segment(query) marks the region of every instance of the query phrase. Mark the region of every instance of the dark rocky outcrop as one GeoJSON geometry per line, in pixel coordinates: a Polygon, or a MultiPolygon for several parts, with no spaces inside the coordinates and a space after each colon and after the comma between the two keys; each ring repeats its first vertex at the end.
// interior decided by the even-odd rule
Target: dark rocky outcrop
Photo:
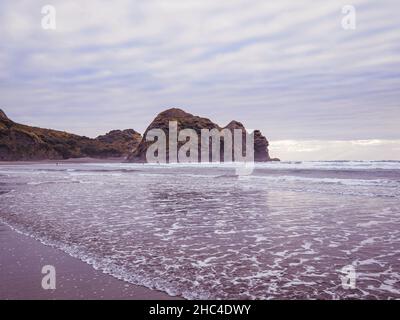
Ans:
{"type": "Polygon", "coordinates": [[[141,139],[141,135],[133,130],[118,131],[113,131],[105,135],[94,139],[65,132],[54,130],[33,127],[16,123],[9,119],[4,112],[0,109],[0,160],[5,161],[32,160],[63,159],[89,157],[95,158],[124,157],[131,153],[141,139]]]}
{"type": "MultiPolygon", "coordinates": [[[[55,160],[90,157],[95,158],[115,158],[126,157],[131,162],[146,162],[146,154],[148,147],[154,142],[147,142],[139,133],[132,129],[111,131],[94,139],[61,131],[39,128],[16,123],[8,118],[6,114],[0,108],[0,161],[39,160],[55,160]]],[[[201,129],[218,130],[227,129],[233,131],[237,129],[243,130],[242,149],[245,155],[245,127],[239,121],[232,121],[225,127],[221,127],[209,119],[193,115],[177,108],[172,108],[158,114],[146,130],[144,136],[152,129],[162,129],[168,138],[170,121],[177,121],[178,131],[189,128],[194,129],[199,137],[200,142],[201,129]]],[[[254,133],[254,160],[259,162],[280,160],[270,158],[268,150],[268,142],[258,129],[254,133]]],[[[223,162],[224,142],[222,138],[221,143],[220,158],[223,162]]],[[[167,143],[167,162],[169,159],[169,147],[167,143]]],[[[238,143],[233,139],[234,151],[238,143]]],[[[178,142],[178,149],[185,143],[178,142]]],[[[200,150],[199,145],[199,161],[201,161],[200,150]]]]}
{"type": "MultiPolygon", "coordinates": [[[[254,130],[254,161],[259,162],[274,161],[270,158],[268,149],[269,143],[265,137],[264,137],[259,130],[254,130]]],[[[235,130],[243,130],[242,143],[242,150],[246,150],[245,133],[245,128],[243,124],[237,121],[233,120],[224,128],[226,128],[232,131],[232,135],[235,130]]],[[[234,140],[234,148],[237,148],[237,144],[234,140]]]]}
{"type": "MultiPolygon", "coordinates": [[[[128,161],[133,162],[146,162],[146,154],[148,147],[154,142],[148,141],[145,138],[148,132],[153,129],[162,129],[168,138],[169,132],[169,121],[177,121],[178,126],[178,130],[189,128],[194,129],[198,135],[200,140],[201,129],[216,129],[221,130],[225,128],[231,130],[239,129],[244,131],[246,130],[242,123],[235,121],[231,121],[227,126],[223,128],[214,123],[209,119],[193,115],[177,108],[173,108],[162,112],[156,116],[156,117],[146,130],[143,136],[144,137],[134,152],[128,157],[128,161]]],[[[263,136],[259,130],[254,131],[254,141],[255,161],[261,162],[277,160],[279,159],[271,159],[268,152],[268,140],[263,136]]],[[[223,162],[223,144],[224,142],[222,138],[221,145],[221,153],[220,158],[223,162]]],[[[169,159],[169,146],[167,142],[166,151],[167,149],[167,162],[169,159]]],[[[242,142],[242,150],[246,150],[245,145],[245,140],[243,137],[242,142]]],[[[185,143],[181,142],[178,145],[178,149],[185,143]]],[[[235,149],[236,142],[232,141],[235,149]]],[[[200,149],[199,152],[199,161],[201,161],[200,156],[200,149]]]]}
{"type": "Polygon", "coordinates": [[[124,130],[114,130],[104,135],[100,136],[94,139],[116,150],[120,150],[122,154],[126,156],[130,154],[136,149],[140,142],[142,137],[141,134],[132,129],[128,129],[124,130]]]}
{"type": "Polygon", "coordinates": [[[7,121],[8,120],[9,122],[9,119],[6,115],[2,109],[0,109],[0,121],[3,120],[3,121],[7,121]]]}
{"type": "MultiPolygon", "coordinates": [[[[145,137],[150,130],[155,129],[162,129],[168,138],[169,132],[169,121],[177,121],[178,128],[178,132],[183,129],[188,128],[194,129],[200,135],[201,129],[206,128],[211,130],[215,128],[220,129],[217,125],[210,120],[206,118],[202,118],[188,113],[180,109],[176,108],[173,108],[159,113],[146,130],[143,136],[145,137]]],[[[146,162],[146,153],[148,148],[153,142],[149,142],[144,139],[143,138],[136,150],[128,157],[128,161],[133,162],[146,162]]],[[[169,161],[169,147],[168,143],[166,147],[167,151],[167,161],[169,161]]],[[[178,149],[182,144],[184,143],[178,143],[178,149]]]]}

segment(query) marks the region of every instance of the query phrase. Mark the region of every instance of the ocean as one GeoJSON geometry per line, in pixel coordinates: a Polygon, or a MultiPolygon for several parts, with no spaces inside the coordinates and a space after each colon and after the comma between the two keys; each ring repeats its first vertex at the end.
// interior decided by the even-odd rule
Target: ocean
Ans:
{"type": "Polygon", "coordinates": [[[0,165],[0,221],[19,231],[84,261],[95,268],[122,280],[190,299],[400,299],[400,161],[329,161],[323,162],[282,162],[256,164],[252,175],[238,176],[235,164],[152,165],[136,164],[68,164],[0,165]],[[343,267],[354,269],[354,287],[347,287],[343,281],[343,267]]]}

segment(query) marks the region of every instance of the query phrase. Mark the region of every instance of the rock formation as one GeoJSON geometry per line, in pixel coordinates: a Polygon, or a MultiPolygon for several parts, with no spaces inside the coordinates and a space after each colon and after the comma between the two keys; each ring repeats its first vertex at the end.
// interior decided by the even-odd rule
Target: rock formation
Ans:
{"type": "Polygon", "coordinates": [[[126,156],[130,154],[136,149],[140,142],[142,137],[141,134],[132,129],[128,129],[124,130],[114,130],[104,135],[99,136],[94,140],[96,140],[116,150],[120,150],[122,154],[126,156]]]}
{"type": "Polygon", "coordinates": [[[65,132],[47,129],[38,128],[16,123],[9,119],[4,112],[0,109],[0,160],[5,161],[30,160],[40,160],[53,159],[55,160],[73,158],[91,157],[96,158],[119,157],[127,156],[139,143],[142,136],[133,130],[113,131],[105,135],[94,139],[65,132]]]}
{"type": "MultiPolygon", "coordinates": [[[[51,159],[56,160],[87,157],[98,158],[126,157],[129,162],[146,162],[146,153],[148,148],[153,142],[142,138],[140,134],[132,129],[111,131],[94,139],[65,132],[55,130],[39,128],[16,123],[8,118],[6,114],[0,109],[0,161],[39,160],[51,159]]],[[[221,127],[209,119],[193,115],[177,108],[172,108],[158,114],[146,130],[144,138],[151,129],[162,129],[168,138],[170,121],[177,121],[178,132],[183,129],[195,129],[200,141],[201,129],[218,130],[228,129],[233,133],[235,129],[243,130],[242,143],[243,156],[246,154],[245,127],[239,121],[231,121],[226,127],[221,127]]],[[[254,160],[259,162],[280,160],[270,158],[268,150],[268,141],[259,130],[254,130],[254,160]]],[[[224,139],[221,139],[219,160],[224,161],[224,139]]],[[[233,150],[238,147],[233,134],[233,150]]],[[[169,147],[167,143],[167,161],[169,161],[169,147]]],[[[178,142],[178,149],[186,142],[178,142]]],[[[199,144],[199,160],[201,162],[201,150],[199,144]]],[[[231,159],[236,160],[233,151],[231,159]]],[[[211,160],[211,151],[208,159],[211,160]]]]}
{"type": "MultiPolygon", "coordinates": [[[[178,125],[178,130],[190,128],[195,130],[200,139],[201,129],[216,129],[221,130],[226,128],[232,131],[238,129],[245,131],[245,127],[239,122],[235,121],[231,121],[226,127],[222,128],[208,119],[193,115],[177,108],[173,108],[159,113],[146,130],[143,136],[144,137],[134,152],[128,157],[128,161],[133,162],[146,162],[146,154],[148,147],[154,142],[145,140],[145,138],[148,132],[153,129],[162,129],[168,138],[169,132],[169,121],[176,121],[178,125]]],[[[277,160],[279,159],[271,159],[268,152],[268,140],[262,135],[260,131],[256,130],[254,133],[254,160],[260,162],[277,160]]],[[[221,154],[220,159],[223,161],[224,140],[221,140],[221,154]]],[[[245,143],[245,139],[242,139],[242,150],[246,150],[245,143]]],[[[167,143],[167,162],[169,159],[169,146],[167,143]]],[[[180,142],[178,145],[178,150],[184,143],[180,142]]],[[[233,146],[237,145],[235,141],[233,141],[233,146]]],[[[200,160],[200,148],[199,150],[199,162],[200,160]]]]}

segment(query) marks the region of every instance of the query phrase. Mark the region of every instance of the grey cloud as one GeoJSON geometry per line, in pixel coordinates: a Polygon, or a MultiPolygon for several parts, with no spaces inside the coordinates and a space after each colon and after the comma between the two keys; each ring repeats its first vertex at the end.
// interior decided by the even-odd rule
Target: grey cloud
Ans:
{"type": "Polygon", "coordinates": [[[400,8],[398,1],[387,0],[376,2],[362,0],[352,1],[357,10],[358,25],[355,31],[346,31],[341,28],[341,9],[346,1],[283,1],[275,2],[259,0],[187,1],[107,1],[93,0],[82,2],[52,1],[57,10],[57,31],[45,31],[40,28],[40,7],[46,3],[42,1],[15,1],[7,0],[0,3],[0,30],[2,37],[0,56],[0,104],[7,112],[18,120],[93,136],[114,128],[132,127],[142,132],[155,114],[167,107],[179,106],[197,114],[204,115],[222,124],[234,119],[242,120],[247,126],[261,129],[271,140],[320,139],[332,140],[385,139],[399,139],[400,135],[397,125],[400,115],[400,47],[400,24],[397,13],[400,8]]]}

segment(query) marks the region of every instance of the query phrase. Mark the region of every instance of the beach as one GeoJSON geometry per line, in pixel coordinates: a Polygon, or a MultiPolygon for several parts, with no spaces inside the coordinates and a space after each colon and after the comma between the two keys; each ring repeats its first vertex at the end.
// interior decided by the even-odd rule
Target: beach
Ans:
{"type": "Polygon", "coordinates": [[[172,296],[195,299],[400,299],[400,293],[400,161],[332,161],[328,162],[289,162],[256,164],[251,175],[238,176],[235,164],[191,164],[149,165],[125,163],[45,163],[9,165],[0,166],[0,221],[31,237],[22,236],[3,226],[1,236],[2,299],[168,299],[172,296]],[[57,272],[57,289],[53,292],[40,289],[43,265],[54,265],[57,272]],[[344,270],[355,270],[356,286],[350,290],[343,285],[344,270]]]}
{"type": "MultiPolygon", "coordinates": [[[[278,1],[94,1],[22,1],[0,0],[0,84],[0,296],[0,300],[79,299],[168,300],[166,309],[181,312],[162,313],[157,302],[141,318],[180,316],[192,310],[172,306],[196,302],[192,315],[224,317],[234,317],[225,309],[237,303],[250,307],[249,301],[284,300],[400,300],[400,18],[400,1],[278,1]]],[[[140,306],[153,304],[142,300],[140,306]]]]}
{"type": "Polygon", "coordinates": [[[47,246],[32,238],[17,232],[4,224],[0,224],[0,300],[38,300],[48,299],[67,300],[118,299],[127,300],[131,299],[138,300],[162,300],[179,299],[169,296],[165,293],[140,286],[133,285],[96,270],[91,266],[57,249],[47,246]],[[44,265],[53,265],[56,270],[56,290],[44,290],[41,285],[42,279],[45,275],[41,273],[44,265]]]}

